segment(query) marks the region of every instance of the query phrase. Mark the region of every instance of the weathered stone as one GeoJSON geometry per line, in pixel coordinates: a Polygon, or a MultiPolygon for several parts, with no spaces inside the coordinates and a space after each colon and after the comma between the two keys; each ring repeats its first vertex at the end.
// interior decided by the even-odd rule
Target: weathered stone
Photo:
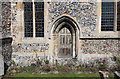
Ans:
{"type": "Polygon", "coordinates": [[[11,72],[16,73],[16,70],[12,70],[11,72]]]}
{"type": "Polygon", "coordinates": [[[116,40],[111,39],[113,40],[108,40],[102,39],[104,40],[93,39],[95,40],[86,40],[88,41],[83,40],[81,41],[82,43],[82,47],[81,48],[82,52],[86,54],[86,53],[89,54],[87,53],[94,54],[96,53],[101,54],[111,54],[109,53],[114,54],[112,53],[116,54],[119,52],[118,48],[119,50],[118,44],[119,46],[119,40],[115,39],[116,40]],[[109,48],[109,49],[108,50],[108,48],[109,48]]]}
{"type": "Polygon", "coordinates": [[[114,75],[114,79],[120,79],[120,73],[116,71],[115,71],[114,75]]]}
{"type": "MultiPolygon", "coordinates": [[[[11,32],[11,26],[10,28],[11,24],[11,3],[9,2],[2,2],[2,8],[1,6],[2,10],[1,9],[2,13],[2,37],[6,38],[4,37],[9,37],[11,34],[10,30],[11,32]]],[[[0,27],[1,27],[1,26],[0,25],[0,27]]]]}
{"type": "Polygon", "coordinates": [[[49,44],[47,43],[29,43],[27,44],[18,44],[15,46],[14,47],[13,51],[15,52],[20,51],[26,53],[34,53],[43,52],[43,53],[48,50],[49,46],[49,44]],[[18,49],[19,49],[19,50],[18,51],[18,49]]]}
{"type": "Polygon", "coordinates": [[[4,58],[0,53],[0,76],[4,75],[4,58]]]}
{"type": "MultiPolygon", "coordinates": [[[[3,19],[2,18],[3,24],[2,31],[4,37],[12,35],[13,39],[12,47],[13,51],[11,50],[11,46],[10,43],[2,46],[3,48],[3,52],[5,53],[1,53],[5,56],[5,63],[9,63],[11,59],[11,53],[12,51],[13,52],[12,56],[12,60],[14,60],[17,66],[27,66],[31,64],[32,63],[36,63],[37,59],[37,58],[44,62],[44,60],[48,59],[50,62],[51,63],[55,63],[56,61],[57,60],[59,64],[64,65],[70,63],[76,64],[77,66],[80,65],[84,64],[89,66],[93,66],[98,65],[98,60],[100,60],[101,64],[103,60],[102,57],[104,57],[107,55],[108,55],[107,59],[110,65],[112,65],[114,62],[110,59],[111,55],[116,54],[119,52],[119,39],[93,39],[91,39],[95,37],[98,38],[105,38],[110,37],[114,38],[115,37],[119,38],[118,37],[117,35],[113,35],[112,33],[108,35],[104,35],[101,37],[100,33],[97,32],[98,31],[99,25],[97,25],[97,21],[99,16],[97,13],[98,8],[98,4],[94,1],[96,0],[92,0],[89,2],[64,2],[52,2],[46,3],[45,5],[45,18],[47,18],[47,20],[45,20],[45,28],[44,32],[45,37],[41,39],[42,38],[37,38],[33,37],[28,39],[24,38],[24,16],[24,11],[23,7],[24,7],[22,3],[20,3],[20,5],[16,7],[16,2],[7,3],[3,3],[1,8],[3,19]],[[54,52],[52,51],[57,49],[52,49],[54,46],[52,47],[56,40],[52,41],[52,40],[53,39],[48,39],[49,36],[48,33],[52,33],[52,30],[47,29],[50,28],[52,28],[53,22],[59,17],[63,15],[63,14],[68,16],[73,20],[74,20],[77,25],[80,29],[81,30],[77,31],[75,29],[76,35],[80,37],[74,37],[76,38],[80,38],[84,37],[87,39],[76,39],[77,42],[76,47],[78,48],[74,48],[72,49],[76,49],[76,53],[77,55],[76,59],[77,59],[75,62],[71,59],[60,59],[55,56],[54,55],[58,52],[54,52]],[[76,34],[79,32],[80,32],[80,36],[76,34]],[[47,4],[47,8],[46,5],[46,4],[47,4]],[[98,33],[97,35],[96,32],[98,33]],[[77,45],[78,43],[78,47],[77,45]],[[79,52],[78,50],[79,48],[79,52]]],[[[57,46],[55,47],[56,48],[57,48],[57,46]]],[[[52,34],[51,37],[52,38],[52,34]]]]}

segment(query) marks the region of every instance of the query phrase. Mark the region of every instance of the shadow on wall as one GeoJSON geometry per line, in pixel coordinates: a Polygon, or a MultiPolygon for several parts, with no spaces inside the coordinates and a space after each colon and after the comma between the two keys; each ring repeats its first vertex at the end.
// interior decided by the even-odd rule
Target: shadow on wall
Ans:
{"type": "Polygon", "coordinates": [[[6,72],[11,62],[12,52],[12,47],[11,42],[12,44],[12,38],[10,37],[6,38],[2,38],[1,40],[2,42],[1,47],[2,45],[2,54],[4,58],[4,74],[6,74],[6,72]]]}

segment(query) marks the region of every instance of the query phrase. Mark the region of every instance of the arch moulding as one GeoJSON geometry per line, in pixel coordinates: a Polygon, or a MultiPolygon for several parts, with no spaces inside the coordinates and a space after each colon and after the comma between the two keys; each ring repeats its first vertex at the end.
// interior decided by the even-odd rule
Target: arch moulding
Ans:
{"type": "Polygon", "coordinates": [[[54,36],[54,33],[57,28],[62,22],[66,22],[70,24],[71,24],[74,29],[75,30],[76,30],[78,37],[79,39],[81,36],[82,35],[80,30],[81,30],[79,23],[72,17],[69,15],[64,14],[55,19],[51,25],[48,29],[48,37],[50,40],[53,34],[54,36]]]}
{"type": "Polygon", "coordinates": [[[77,57],[78,53],[78,46],[79,38],[81,37],[81,33],[79,25],[77,21],[72,17],[68,15],[64,14],[65,15],[62,15],[54,20],[51,26],[50,26],[48,30],[49,36],[48,34],[49,37],[47,38],[51,39],[51,44],[50,42],[51,45],[51,49],[50,47],[52,55],[54,56],[58,56],[58,50],[59,52],[58,45],[59,40],[57,40],[58,38],[58,34],[55,33],[59,32],[59,30],[64,26],[62,25],[67,25],[69,29],[71,29],[73,37],[73,49],[72,47],[73,51],[73,57],[72,55],[73,58],[77,57]]]}

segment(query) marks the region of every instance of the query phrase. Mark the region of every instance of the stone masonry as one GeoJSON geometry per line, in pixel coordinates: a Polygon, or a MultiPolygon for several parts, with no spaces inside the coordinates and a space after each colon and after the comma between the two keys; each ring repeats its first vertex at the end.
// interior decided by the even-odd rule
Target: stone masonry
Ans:
{"type": "Polygon", "coordinates": [[[94,36],[93,31],[97,30],[96,29],[96,24],[97,16],[96,18],[97,14],[96,13],[97,5],[96,3],[86,2],[85,3],[79,2],[59,2],[61,3],[57,2],[52,2],[50,3],[49,4],[49,10],[48,8],[49,14],[49,23],[47,24],[51,25],[51,24],[54,20],[56,18],[62,15],[62,14],[66,14],[71,16],[74,17],[75,21],[76,19],[77,21],[81,27],[82,30],[81,31],[83,36],[86,37],[95,37],[95,34],[94,36]]]}
{"type": "MultiPolygon", "coordinates": [[[[54,23],[60,17],[64,15],[65,16],[70,18],[75,21],[77,25],[80,30],[80,36],[78,35],[77,34],[78,31],[76,29],[76,38],[75,42],[77,43],[76,46],[76,58],[75,65],[87,64],[90,65],[94,64],[95,65],[97,64],[97,60],[101,60],[101,61],[105,58],[107,58],[108,62],[109,63],[107,64],[112,66],[113,62],[112,57],[118,55],[119,51],[120,43],[119,33],[118,32],[114,32],[104,33],[99,31],[100,29],[100,16],[101,18],[100,11],[100,2],[96,2],[93,0],[90,1],[92,2],[45,2],[44,5],[45,6],[44,13],[45,17],[44,24],[44,29],[45,27],[44,33],[45,37],[41,38],[34,38],[36,37],[29,38],[25,38],[24,35],[24,7],[23,9],[24,3],[20,2],[11,2],[11,6],[6,4],[10,4],[8,3],[3,3],[3,9],[2,7],[4,18],[3,16],[3,23],[5,23],[2,31],[3,31],[3,36],[11,36],[13,40],[12,41],[12,47],[10,43],[6,45],[2,46],[5,48],[2,48],[8,51],[10,47],[11,47],[10,52],[11,50],[12,55],[10,55],[8,54],[13,59],[18,66],[27,66],[32,64],[33,63],[37,63],[35,62],[39,59],[43,61],[44,60],[49,60],[51,64],[54,64],[56,60],[58,60],[60,64],[66,64],[67,62],[72,63],[72,58],[68,59],[59,58],[53,54],[54,52],[52,51],[57,49],[54,49],[54,42],[52,37],[51,35],[51,39],[48,38],[50,33],[52,34],[53,33],[51,29],[56,29],[52,27],[54,23]],[[4,21],[5,16],[8,19],[4,21]],[[4,10],[5,7],[7,7],[8,8],[4,10]],[[9,20],[9,19],[11,19],[11,24],[9,20]],[[11,10],[9,8],[10,6],[11,10]],[[12,15],[11,16],[11,17],[8,16],[12,15]],[[5,14],[7,13],[8,15],[5,14]]],[[[5,57],[7,55],[6,53],[4,53],[5,57]]],[[[5,60],[9,60],[9,58],[5,60]]]]}
{"type": "Polygon", "coordinates": [[[4,75],[4,59],[2,55],[0,53],[0,76],[4,75]]]}
{"type": "Polygon", "coordinates": [[[87,53],[92,54],[96,54],[94,53],[101,54],[114,54],[115,55],[116,53],[116,56],[119,51],[120,44],[120,40],[116,39],[102,39],[98,40],[100,39],[94,40],[86,40],[88,39],[80,41],[82,42],[82,46],[81,49],[84,54],[89,54],[87,53]]]}

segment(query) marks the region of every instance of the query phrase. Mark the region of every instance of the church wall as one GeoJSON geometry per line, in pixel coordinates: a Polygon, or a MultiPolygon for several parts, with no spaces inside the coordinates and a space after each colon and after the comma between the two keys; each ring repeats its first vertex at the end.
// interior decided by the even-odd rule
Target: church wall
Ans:
{"type": "MultiPolygon", "coordinates": [[[[12,34],[12,39],[13,37],[12,45],[12,49],[13,51],[12,56],[12,60],[14,60],[16,64],[16,65],[21,66],[27,66],[32,64],[33,63],[37,63],[35,62],[39,59],[37,58],[41,59],[45,59],[46,55],[50,54],[49,53],[49,40],[48,42],[46,31],[48,30],[45,30],[45,37],[41,38],[34,38],[36,37],[28,38],[24,37],[24,4],[20,2],[16,3],[18,2],[12,2],[11,6],[12,10],[11,8],[12,12],[12,30],[11,28],[12,34]]],[[[45,26],[44,28],[46,29],[47,23],[46,24],[47,20],[46,21],[47,17],[45,16],[46,17],[45,26]]],[[[47,13],[46,11],[45,13],[47,13]]]]}
{"type": "Polygon", "coordinates": [[[2,32],[2,37],[0,37],[0,38],[4,38],[12,36],[11,35],[11,3],[9,2],[2,2],[0,7],[1,9],[1,17],[0,15],[1,19],[0,29],[2,30],[1,34],[2,32]]]}
{"type": "Polygon", "coordinates": [[[0,2],[0,55],[4,56],[3,57],[3,60],[6,65],[9,65],[11,60],[12,53],[12,49],[11,42],[12,44],[11,31],[11,3],[9,2],[0,2]]]}
{"type": "MultiPolygon", "coordinates": [[[[63,3],[56,3],[52,2],[48,3],[45,3],[45,37],[43,38],[25,38],[24,35],[24,12],[23,7],[18,7],[21,6],[23,6],[22,2],[19,6],[15,1],[14,3],[13,1],[11,8],[12,8],[12,30],[11,28],[12,33],[11,33],[13,38],[12,47],[13,51],[12,58],[16,63],[19,66],[24,66],[29,65],[36,62],[38,58],[42,60],[46,59],[50,60],[51,63],[53,63],[53,61],[57,60],[61,62],[65,63],[67,62],[63,60],[65,59],[60,59],[54,56],[53,51],[54,50],[56,50],[52,47],[53,45],[53,41],[50,41],[52,40],[47,37],[49,37],[49,33],[51,33],[52,23],[59,17],[63,15],[67,15],[71,16],[74,21],[77,22],[80,29],[80,36],[78,35],[80,39],[78,40],[77,47],[78,62],[79,65],[81,61],[84,64],[88,62],[86,61],[90,61],[92,59],[96,60],[97,59],[102,58],[102,57],[107,55],[109,59],[109,55],[111,58],[112,56],[117,54],[118,53],[119,39],[117,39],[119,33],[117,32],[101,32],[100,29],[100,18],[101,16],[99,11],[100,5],[100,3],[92,2],[81,2],[69,3],[71,2],[63,3]],[[107,39],[102,39],[104,38],[109,38],[107,39]],[[98,55],[97,57],[95,56],[98,55]]],[[[113,61],[111,60],[110,60],[111,62],[113,61]]]]}
{"type": "Polygon", "coordinates": [[[82,53],[87,54],[110,54],[117,55],[117,54],[119,51],[120,43],[120,39],[95,39],[89,40],[91,39],[84,39],[86,40],[81,40],[82,45],[81,43],[82,48],[81,46],[82,53]]]}
{"type": "Polygon", "coordinates": [[[47,27],[51,27],[50,26],[55,19],[60,16],[64,14],[69,15],[77,22],[78,22],[81,33],[82,36],[79,37],[92,37],[96,36],[92,33],[95,31],[96,31],[97,13],[96,15],[97,9],[97,3],[85,2],[84,3],[80,2],[72,2],[74,3],[68,2],[60,2],[62,3],[57,2],[59,3],[55,2],[56,3],[52,2],[50,4],[49,2],[49,7],[48,12],[49,10],[49,14],[48,18],[49,16],[49,20],[48,22],[49,26],[47,27]]]}

